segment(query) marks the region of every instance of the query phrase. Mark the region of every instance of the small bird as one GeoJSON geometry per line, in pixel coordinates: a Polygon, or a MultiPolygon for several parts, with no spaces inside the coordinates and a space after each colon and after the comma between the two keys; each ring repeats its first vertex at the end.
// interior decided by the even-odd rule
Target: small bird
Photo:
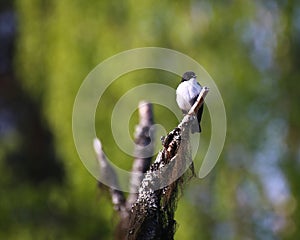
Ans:
{"type": "MultiPolygon", "coordinates": [[[[193,105],[196,101],[202,89],[202,86],[197,82],[196,77],[197,77],[195,73],[191,71],[188,71],[183,74],[181,82],[178,86],[176,90],[176,100],[179,107],[182,110],[183,114],[187,114],[193,105]]],[[[193,133],[197,132],[201,133],[201,128],[200,123],[202,116],[204,106],[202,105],[198,111],[197,116],[198,123],[196,122],[192,124],[191,128],[191,132],[193,133]]]]}

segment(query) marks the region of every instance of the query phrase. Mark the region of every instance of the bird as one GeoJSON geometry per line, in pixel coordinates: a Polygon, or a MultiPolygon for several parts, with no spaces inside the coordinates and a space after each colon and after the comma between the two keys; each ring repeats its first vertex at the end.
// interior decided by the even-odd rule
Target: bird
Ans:
{"type": "MultiPolygon", "coordinates": [[[[176,101],[179,107],[184,115],[188,114],[189,111],[193,105],[196,101],[202,89],[202,86],[197,82],[196,78],[197,78],[196,74],[192,71],[186,71],[182,76],[182,77],[181,81],[176,90],[176,101]]],[[[197,115],[197,122],[195,121],[192,123],[191,130],[192,133],[201,132],[201,128],[200,124],[203,112],[204,106],[202,105],[199,109],[197,115]]]]}

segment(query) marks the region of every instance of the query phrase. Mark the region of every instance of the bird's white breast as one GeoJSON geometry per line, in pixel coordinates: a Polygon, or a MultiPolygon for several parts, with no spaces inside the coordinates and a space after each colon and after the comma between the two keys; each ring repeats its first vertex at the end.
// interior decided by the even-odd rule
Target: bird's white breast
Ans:
{"type": "Polygon", "coordinates": [[[200,92],[202,88],[201,87],[197,82],[195,78],[190,79],[190,80],[180,83],[176,91],[176,100],[178,104],[179,107],[183,110],[187,111],[191,108],[191,104],[190,101],[196,97],[200,92]]]}

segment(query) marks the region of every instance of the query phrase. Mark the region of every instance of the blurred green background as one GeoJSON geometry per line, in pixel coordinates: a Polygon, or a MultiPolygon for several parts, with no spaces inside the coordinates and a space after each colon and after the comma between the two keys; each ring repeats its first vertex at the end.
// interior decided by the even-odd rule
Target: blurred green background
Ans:
{"type": "MultiPolygon", "coordinates": [[[[122,51],[139,47],[155,46],[174,49],[190,56],[200,63],[212,76],[219,88],[225,104],[228,122],[227,137],[222,155],[213,171],[205,179],[194,179],[185,190],[179,203],[176,218],[179,225],[174,239],[299,239],[300,235],[300,106],[300,1],[285,0],[247,1],[240,0],[216,1],[126,1],[40,0],[2,0],[0,4],[0,205],[0,239],[111,239],[117,220],[110,201],[110,197],[97,189],[96,181],[83,166],[77,154],[72,137],[72,107],[78,88],[88,73],[100,62],[122,51]]],[[[162,71],[146,70],[133,73],[117,81],[106,91],[97,113],[97,131],[110,158],[120,167],[130,169],[132,160],[115,145],[109,128],[110,120],[110,114],[118,98],[129,89],[142,83],[157,82],[162,80],[175,88],[180,78],[162,71]]],[[[163,117],[167,110],[157,105],[154,118],[169,131],[178,123],[169,111],[170,120],[166,121],[163,117]]],[[[209,116],[206,110],[202,128],[209,127],[209,116]]],[[[137,119],[136,112],[129,125],[133,132],[137,119]]],[[[207,144],[209,137],[204,134],[203,145],[207,144]]]]}

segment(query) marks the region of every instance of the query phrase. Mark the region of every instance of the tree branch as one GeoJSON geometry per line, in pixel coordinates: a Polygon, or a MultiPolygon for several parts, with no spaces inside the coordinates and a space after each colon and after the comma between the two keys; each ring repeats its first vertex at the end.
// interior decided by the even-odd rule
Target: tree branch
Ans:
{"type": "Polygon", "coordinates": [[[203,87],[195,103],[187,114],[175,129],[174,129],[162,140],[163,148],[158,154],[153,164],[149,167],[153,153],[153,133],[151,129],[153,122],[152,104],[143,101],[139,105],[139,111],[140,121],[135,130],[135,158],[132,169],[132,176],[130,182],[130,194],[126,202],[123,193],[117,190],[119,186],[116,174],[108,162],[102,149],[101,142],[97,139],[94,140],[94,147],[100,167],[101,177],[110,183],[110,190],[115,210],[118,211],[121,218],[116,233],[116,239],[141,239],[145,240],[149,239],[173,239],[175,231],[176,223],[174,216],[178,199],[178,189],[193,175],[190,139],[190,128],[209,90],[207,87],[203,87]],[[190,172],[186,170],[190,167],[190,172]]]}
{"type": "MultiPolygon", "coordinates": [[[[114,170],[107,160],[107,159],[102,149],[102,145],[99,139],[95,138],[93,143],[95,154],[96,152],[98,163],[99,163],[100,173],[100,177],[101,179],[105,179],[105,182],[108,182],[110,186],[110,190],[113,206],[114,204],[114,209],[119,212],[120,215],[126,215],[125,201],[125,197],[123,192],[119,191],[119,184],[117,176],[114,170]]],[[[100,184],[102,184],[101,182],[100,180],[100,184]]]]}
{"type": "Polygon", "coordinates": [[[186,166],[192,166],[192,161],[190,139],[190,129],[191,125],[209,90],[206,86],[200,92],[199,96],[189,112],[183,119],[180,124],[163,139],[163,148],[159,153],[156,159],[145,176],[140,187],[138,197],[131,210],[127,239],[154,239],[173,239],[177,222],[173,219],[178,199],[178,187],[184,184],[189,174],[186,170],[186,166]],[[157,188],[157,186],[166,186],[162,188],[157,188]]]}
{"type": "Polygon", "coordinates": [[[139,102],[139,125],[136,126],[135,131],[135,149],[134,153],[135,159],[133,163],[131,174],[132,173],[130,184],[130,194],[127,200],[127,208],[131,209],[133,203],[136,201],[137,197],[138,189],[142,181],[145,172],[149,169],[151,162],[153,154],[154,149],[153,145],[154,133],[152,128],[153,124],[153,115],[152,104],[144,101],[139,102]]]}

